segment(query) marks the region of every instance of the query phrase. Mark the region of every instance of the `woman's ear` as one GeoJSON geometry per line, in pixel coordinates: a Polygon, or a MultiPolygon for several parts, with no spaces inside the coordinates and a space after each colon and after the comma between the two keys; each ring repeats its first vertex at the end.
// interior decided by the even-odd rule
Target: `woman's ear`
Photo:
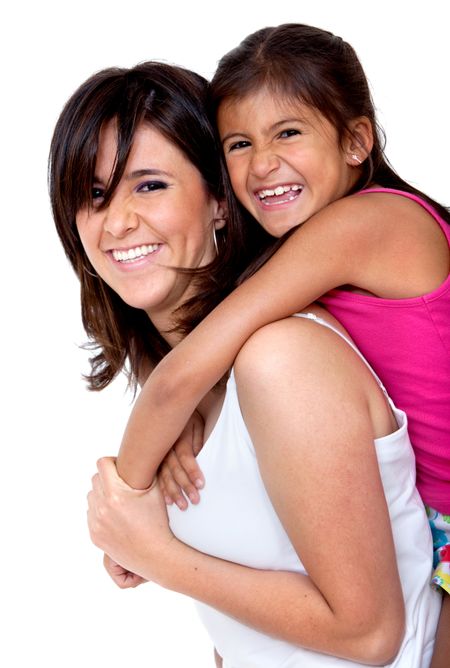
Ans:
{"type": "Polygon", "coordinates": [[[344,151],[346,155],[347,163],[353,166],[362,164],[371,152],[373,147],[374,139],[374,130],[371,121],[364,115],[353,120],[349,127],[344,144],[344,151]]]}
{"type": "Polygon", "coordinates": [[[217,201],[217,207],[216,212],[213,220],[215,229],[216,230],[222,229],[226,225],[227,219],[227,209],[225,201],[217,201]]]}

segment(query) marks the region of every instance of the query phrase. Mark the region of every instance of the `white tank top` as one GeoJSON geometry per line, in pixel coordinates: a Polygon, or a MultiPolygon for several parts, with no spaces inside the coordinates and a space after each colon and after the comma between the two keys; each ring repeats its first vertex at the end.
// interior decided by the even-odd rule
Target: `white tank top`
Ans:
{"type": "MultiPolygon", "coordinates": [[[[198,461],[206,480],[200,504],[191,506],[183,513],[174,504],[168,508],[171,529],[180,540],[205,553],[254,568],[306,572],[271,503],[259,471],[255,451],[241,413],[233,371],[227,383],[225,399],[217,422],[198,456],[198,461]]],[[[415,487],[415,461],[408,435],[406,415],[395,407],[388,398],[398,424],[398,430],[374,441],[382,481],[389,510],[406,610],[406,631],[401,650],[391,666],[397,668],[425,668],[429,665],[441,601],[440,595],[430,587],[432,564],[432,540],[423,505],[415,487]]],[[[340,667],[356,668],[359,664],[301,648],[261,633],[204,604],[197,602],[199,614],[217,650],[224,660],[224,668],[297,668],[340,667]]],[[[373,370],[352,343],[336,329],[313,313],[299,314],[333,330],[351,346],[373,373],[379,385],[386,392],[373,370]]]]}

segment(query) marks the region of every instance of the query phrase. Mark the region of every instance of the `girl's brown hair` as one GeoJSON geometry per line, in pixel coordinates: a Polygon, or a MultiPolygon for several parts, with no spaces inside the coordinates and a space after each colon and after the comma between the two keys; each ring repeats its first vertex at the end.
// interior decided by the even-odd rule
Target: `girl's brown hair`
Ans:
{"type": "Polygon", "coordinates": [[[373,183],[386,187],[402,190],[420,196],[432,205],[446,221],[450,223],[450,213],[446,208],[406,182],[393,170],[384,153],[385,136],[377,121],[368,81],[361,64],[353,48],[341,38],[325,30],[302,24],[283,24],[277,27],[267,27],[249,35],[239,45],[220,60],[211,84],[210,101],[214,115],[222,102],[232,100],[237,102],[246,95],[265,86],[276,96],[286,97],[292,101],[300,101],[318,110],[336,129],[340,141],[350,132],[350,121],[365,115],[370,121],[374,131],[374,144],[370,154],[363,164],[360,178],[351,192],[355,192],[373,183]]]}

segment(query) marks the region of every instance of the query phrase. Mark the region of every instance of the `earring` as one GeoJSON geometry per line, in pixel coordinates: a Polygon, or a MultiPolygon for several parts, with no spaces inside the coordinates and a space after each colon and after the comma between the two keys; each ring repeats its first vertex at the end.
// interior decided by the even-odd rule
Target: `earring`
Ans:
{"type": "Polygon", "coordinates": [[[362,161],[357,154],[352,154],[351,157],[354,160],[359,164],[362,164],[362,161]]]}
{"type": "Polygon", "coordinates": [[[214,224],[214,222],[212,226],[213,236],[213,240],[214,246],[216,253],[216,255],[219,255],[218,242],[217,243],[216,229],[214,224]]]}

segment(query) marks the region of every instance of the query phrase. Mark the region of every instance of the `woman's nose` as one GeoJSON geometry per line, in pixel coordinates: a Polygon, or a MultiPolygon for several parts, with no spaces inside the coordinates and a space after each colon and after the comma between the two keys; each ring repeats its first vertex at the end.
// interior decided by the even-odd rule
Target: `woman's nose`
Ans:
{"type": "Polygon", "coordinates": [[[130,204],[127,200],[117,198],[117,196],[112,198],[105,210],[103,226],[105,231],[117,238],[122,238],[139,225],[139,220],[137,215],[130,204]]]}
{"type": "Polygon", "coordinates": [[[252,154],[250,167],[251,173],[259,178],[263,178],[278,168],[280,164],[279,158],[270,147],[254,148],[252,154]]]}

